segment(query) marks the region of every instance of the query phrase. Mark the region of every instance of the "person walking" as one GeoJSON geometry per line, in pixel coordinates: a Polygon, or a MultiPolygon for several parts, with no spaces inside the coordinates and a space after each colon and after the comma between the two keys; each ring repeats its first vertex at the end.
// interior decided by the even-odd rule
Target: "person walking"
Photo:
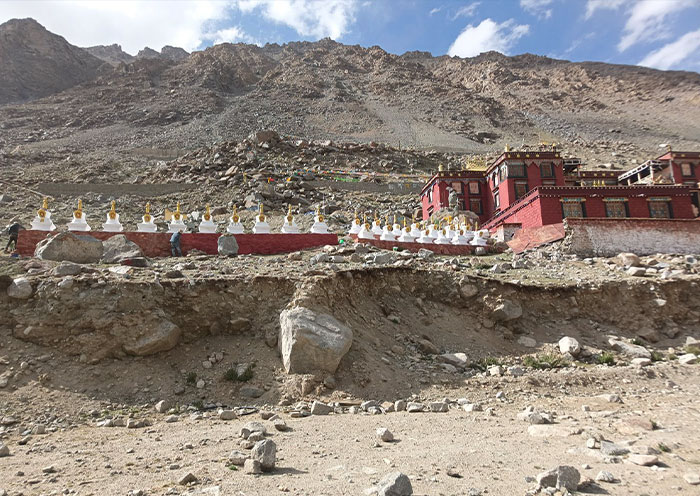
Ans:
{"type": "Polygon", "coordinates": [[[16,219],[12,219],[9,225],[6,230],[9,236],[9,239],[4,251],[7,253],[15,250],[17,245],[18,237],[20,230],[26,229],[18,223],[16,219]],[[12,249],[9,247],[12,246],[12,249]]]}
{"type": "Polygon", "coordinates": [[[171,249],[171,253],[174,258],[176,256],[183,257],[181,249],[180,242],[181,235],[183,231],[181,229],[171,235],[170,241],[171,249]]]}

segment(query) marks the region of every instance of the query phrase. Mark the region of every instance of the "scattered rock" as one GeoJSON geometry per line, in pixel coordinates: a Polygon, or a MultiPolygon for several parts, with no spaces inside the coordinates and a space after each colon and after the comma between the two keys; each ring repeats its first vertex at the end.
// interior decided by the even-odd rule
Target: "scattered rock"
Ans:
{"type": "Polygon", "coordinates": [[[691,485],[700,485],[700,474],[696,473],[687,473],[683,475],[683,477],[686,482],[691,485]]]}
{"type": "Polygon", "coordinates": [[[410,480],[406,475],[399,472],[393,472],[381,479],[378,485],[378,496],[411,496],[413,492],[412,486],[410,480]]]}
{"type": "Polygon", "coordinates": [[[407,405],[406,410],[407,412],[412,413],[423,412],[425,409],[425,405],[421,403],[415,402],[409,402],[407,405]]]}
{"type": "Polygon", "coordinates": [[[621,456],[629,453],[629,449],[627,447],[621,446],[611,442],[604,440],[600,442],[600,449],[601,453],[607,456],[621,456]]]}
{"type": "Polygon", "coordinates": [[[166,400],[162,400],[155,404],[155,410],[160,413],[165,413],[172,408],[172,405],[170,401],[166,400]]]}
{"type": "Polygon", "coordinates": [[[95,263],[99,262],[103,254],[103,242],[88,235],[79,235],[69,232],[62,232],[40,242],[35,249],[35,257],[46,260],[61,261],[68,261],[78,263],[95,263]]]}
{"type": "Polygon", "coordinates": [[[522,315],[522,306],[516,301],[505,299],[504,298],[494,309],[491,316],[497,322],[505,322],[514,320],[520,318],[522,315]]]}
{"type": "Polygon", "coordinates": [[[626,267],[636,267],[640,266],[641,262],[639,256],[633,253],[620,253],[617,257],[618,262],[622,265],[626,267]]]}
{"type": "Polygon", "coordinates": [[[608,342],[613,349],[614,350],[619,352],[630,357],[651,358],[651,352],[642,346],[629,343],[619,340],[611,338],[608,342]]]}
{"type": "Polygon", "coordinates": [[[262,470],[261,463],[257,460],[249,458],[244,461],[244,472],[248,474],[261,474],[262,470]]]}
{"type": "Polygon", "coordinates": [[[657,456],[653,455],[633,454],[628,457],[628,461],[634,464],[642,466],[649,466],[658,464],[659,461],[657,456]]]}
{"type": "Polygon", "coordinates": [[[311,415],[327,415],[332,412],[333,412],[333,408],[330,406],[318,401],[313,401],[311,408],[311,415]]]}
{"type": "Polygon", "coordinates": [[[217,246],[218,254],[222,256],[233,256],[238,254],[239,247],[236,239],[234,235],[230,234],[223,234],[218,238],[217,242],[217,246]]]}
{"type": "Polygon", "coordinates": [[[392,433],[386,428],[378,428],[376,431],[377,436],[381,441],[386,442],[390,442],[394,440],[394,437],[392,433]]]}
{"type": "Polygon", "coordinates": [[[6,457],[10,455],[10,451],[8,447],[2,443],[0,441],[0,457],[6,457]]]}
{"type": "Polygon", "coordinates": [[[241,438],[246,439],[250,436],[251,433],[256,432],[260,432],[264,434],[267,434],[266,428],[262,423],[253,421],[247,423],[240,429],[239,434],[241,438]]]}
{"type": "Polygon", "coordinates": [[[248,458],[248,455],[238,450],[233,450],[229,455],[228,459],[229,463],[239,466],[243,466],[245,462],[248,458]]]}
{"type": "Polygon", "coordinates": [[[682,355],[678,357],[678,362],[683,365],[689,365],[696,364],[698,361],[698,356],[694,354],[690,353],[687,353],[682,355]]]}
{"type": "Polygon", "coordinates": [[[127,239],[125,235],[121,234],[119,235],[115,235],[102,242],[103,249],[102,262],[110,264],[115,263],[120,263],[124,260],[143,257],[143,253],[139,245],[127,239]]]}
{"type": "Polygon", "coordinates": [[[29,280],[25,278],[18,278],[13,280],[11,284],[7,288],[7,293],[9,297],[16,299],[27,299],[31,297],[33,293],[33,289],[31,284],[29,280]]]}
{"type": "Polygon", "coordinates": [[[560,339],[559,343],[559,349],[562,354],[569,354],[576,357],[580,354],[581,348],[578,342],[575,338],[569,337],[568,336],[560,339]]]}
{"type": "Polygon", "coordinates": [[[251,452],[251,458],[260,462],[261,467],[263,471],[270,471],[275,468],[276,458],[276,445],[271,439],[267,439],[256,442],[251,452]]]}
{"type": "Polygon", "coordinates": [[[237,416],[234,410],[222,410],[219,414],[219,419],[224,421],[233,420],[237,418],[237,416]]]}
{"type": "Polygon", "coordinates": [[[196,476],[195,477],[192,473],[188,473],[184,475],[178,480],[178,485],[189,485],[187,484],[198,482],[198,480],[196,476]]]}
{"type": "Polygon", "coordinates": [[[537,475],[536,479],[540,487],[546,488],[549,487],[553,487],[559,489],[565,489],[569,491],[574,491],[577,489],[580,478],[580,474],[578,470],[571,466],[559,466],[555,468],[537,475]]]}
{"type": "Polygon", "coordinates": [[[597,481],[609,483],[613,483],[617,481],[617,480],[613,475],[613,474],[607,471],[600,471],[597,475],[595,479],[597,481]]]}

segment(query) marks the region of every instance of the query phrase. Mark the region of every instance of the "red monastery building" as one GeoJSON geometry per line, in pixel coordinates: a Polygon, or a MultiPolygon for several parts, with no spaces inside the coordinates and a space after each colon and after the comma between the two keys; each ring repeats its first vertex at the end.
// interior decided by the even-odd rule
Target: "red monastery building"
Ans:
{"type": "Polygon", "coordinates": [[[478,216],[483,227],[493,231],[502,226],[513,228],[531,228],[560,223],[565,217],[588,218],[649,218],[692,219],[698,216],[698,196],[700,176],[700,152],[670,152],[627,172],[607,171],[580,171],[581,161],[577,159],[564,159],[555,148],[536,151],[505,151],[489,165],[481,170],[439,171],[426,183],[421,193],[423,219],[427,220],[434,214],[449,207],[449,194],[455,191],[459,209],[472,211],[478,216]]]}

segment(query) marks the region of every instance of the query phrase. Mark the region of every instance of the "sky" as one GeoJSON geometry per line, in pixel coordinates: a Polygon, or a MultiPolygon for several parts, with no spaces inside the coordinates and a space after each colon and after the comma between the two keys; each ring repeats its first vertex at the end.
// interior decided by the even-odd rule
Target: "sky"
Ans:
{"type": "Polygon", "coordinates": [[[686,70],[700,72],[700,0],[326,0],[0,0],[0,23],[12,18],[34,18],[50,30],[78,46],[117,44],[133,55],[146,46],[159,50],[164,45],[178,46],[192,52],[222,42],[263,44],[330,38],[342,43],[367,47],[377,45],[396,55],[415,50],[429,52],[436,56],[444,55],[470,57],[493,49],[507,55],[529,53],[576,61],[595,61],[646,66],[664,70],[686,70]]]}

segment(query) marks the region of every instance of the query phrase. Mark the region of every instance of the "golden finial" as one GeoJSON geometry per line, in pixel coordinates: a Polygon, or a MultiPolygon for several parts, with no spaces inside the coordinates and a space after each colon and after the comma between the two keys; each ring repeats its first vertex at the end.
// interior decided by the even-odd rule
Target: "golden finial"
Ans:
{"type": "Polygon", "coordinates": [[[321,213],[320,210],[320,206],[317,206],[316,211],[317,217],[319,222],[324,222],[324,217],[321,213]]]}
{"type": "Polygon", "coordinates": [[[263,204],[261,202],[259,205],[259,216],[258,218],[260,222],[264,222],[265,221],[264,208],[263,204]]]}
{"type": "Polygon", "coordinates": [[[76,219],[80,219],[82,216],[82,201],[80,198],[78,201],[77,210],[74,211],[74,216],[76,219]]]}
{"type": "Polygon", "coordinates": [[[48,210],[48,199],[49,198],[45,197],[43,199],[42,207],[44,210],[48,210]]]}
{"type": "Polygon", "coordinates": [[[506,152],[510,152],[510,146],[507,144],[506,143],[504,151],[506,152]]]}
{"type": "Polygon", "coordinates": [[[237,205],[234,205],[233,208],[233,213],[231,217],[231,219],[234,223],[238,223],[239,219],[237,208],[237,205]]]}
{"type": "Polygon", "coordinates": [[[116,217],[116,201],[112,200],[111,203],[111,208],[108,214],[109,218],[114,220],[116,217]]]}
{"type": "Polygon", "coordinates": [[[290,204],[288,207],[288,211],[287,220],[290,224],[291,223],[293,219],[292,212],[292,207],[290,204]]]}
{"type": "Polygon", "coordinates": [[[439,169],[438,167],[439,172],[443,172],[445,169],[443,164],[441,164],[443,163],[439,164],[439,169]]]}
{"type": "Polygon", "coordinates": [[[479,228],[479,222],[477,221],[476,220],[474,226],[475,230],[478,230],[479,228]]]}
{"type": "Polygon", "coordinates": [[[360,219],[359,219],[357,210],[355,210],[354,217],[354,222],[356,225],[360,225],[361,223],[360,219]]]}
{"type": "Polygon", "coordinates": [[[181,217],[180,206],[180,202],[177,202],[175,211],[172,215],[172,217],[175,221],[179,221],[181,217]]]}
{"type": "Polygon", "coordinates": [[[393,223],[394,225],[397,224],[397,217],[395,213],[393,216],[393,223]]]}
{"type": "Polygon", "coordinates": [[[144,222],[146,223],[150,222],[151,218],[150,213],[150,204],[148,201],[145,207],[145,213],[143,217],[144,222]]]}
{"type": "Polygon", "coordinates": [[[407,222],[405,216],[403,219],[403,226],[405,230],[407,226],[407,222]]]}

